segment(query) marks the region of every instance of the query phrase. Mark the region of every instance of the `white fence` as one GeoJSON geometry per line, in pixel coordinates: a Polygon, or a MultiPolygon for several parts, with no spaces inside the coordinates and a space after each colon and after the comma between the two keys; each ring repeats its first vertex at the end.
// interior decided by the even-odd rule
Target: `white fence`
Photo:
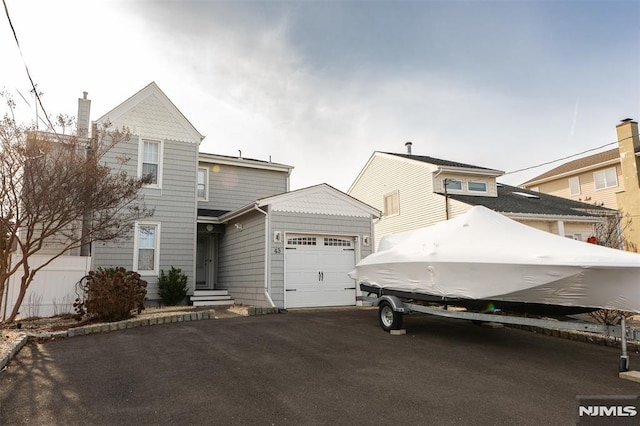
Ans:
{"type": "MultiPolygon", "coordinates": [[[[87,274],[91,266],[91,257],[71,256],[60,256],[36,274],[33,281],[28,288],[20,309],[19,318],[36,317],[34,316],[44,317],[73,312],[73,303],[77,296],[76,291],[76,283],[87,274]]],[[[0,318],[5,319],[13,309],[19,293],[21,274],[17,273],[10,278],[7,292],[0,302],[0,318]]],[[[32,268],[39,267],[52,257],[43,255],[32,255],[29,260],[32,268]]],[[[19,255],[14,255],[11,261],[15,263],[19,255]]]]}

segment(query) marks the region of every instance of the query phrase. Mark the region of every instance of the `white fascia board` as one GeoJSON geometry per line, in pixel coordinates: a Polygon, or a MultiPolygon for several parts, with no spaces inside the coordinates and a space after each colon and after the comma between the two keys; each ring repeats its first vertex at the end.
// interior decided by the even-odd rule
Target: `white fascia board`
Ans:
{"type": "Polygon", "coordinates": [[[498,212],[505,216],[514,220],[546,221],[557,221],[585,223],[597,223],[601,222],[606,218],[599,216],[579,216],[561,215],[539,214],[513,213],[505,212],[498,212]]]}
{"type": "Polygon", "coordinates": [[[248,159],[228,157],[215,155],[216,154],[199,153],[198,158],[199,162],[205,163],[227,165],[256,169],[260,169],[285,172],[290,174],[294,167],[292,166],[276,163],[268,163],[260,161],[248,159]]]}
{"type": "Polygon", "coordinates": [[[499,177],[505,174],[503,171],[489,169],[485,169],[471,168],[451,166],[438,166],[437,173],[445,173],[456,174],[473,175],[484,176],[499,177]]]}
{"type": "Polygon", "coordinates": [[[108,120],[114,121],[132,109],[136,105],[152,94],[156,94],[160,100],[167,109],[183,126],[192,138],[199,144],[204,138],[191,123],[164,93],[155,82],[151,82],[142,89],[114,108],[93,122],[101,124],[108,120]]]}
{"type": "Polygon", "coordinates": [[[581,168],[569,171],[563,173],[532,181],[526,182],[526,188],[548,182],[581,174],[582,173],[598,169],[609,166],[614,165],[620,164],[620,160],[621,159],[618,158],[602,162],[581,168]]]}

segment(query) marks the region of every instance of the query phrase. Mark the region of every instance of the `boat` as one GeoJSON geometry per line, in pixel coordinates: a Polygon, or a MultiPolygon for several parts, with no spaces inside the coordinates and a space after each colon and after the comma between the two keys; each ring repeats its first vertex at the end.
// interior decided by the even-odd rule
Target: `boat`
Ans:
{"type": "Polygon", "coordinates": [[[376,252],[361,260],[349,275],[359,283],[362,291],[380,296],[384,294],[435,303],[458,306],[477,311],[497,310],[555,315],[564,315],[601,309],[640,312],[640,254],[619,250],[555,235],[520,223],[482,206],[475,206],[465,213],[452,219],[424,228],[383,237],[376,252]]]}

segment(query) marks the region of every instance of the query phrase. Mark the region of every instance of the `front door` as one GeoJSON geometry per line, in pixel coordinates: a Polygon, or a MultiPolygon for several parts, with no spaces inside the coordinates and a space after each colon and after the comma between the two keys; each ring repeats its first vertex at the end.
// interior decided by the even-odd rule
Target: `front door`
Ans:
{"type": "Polygon", "coordinates": [[[214,289],[214,268],[213,255],[214,237],[210,234],[199,234],[197,237],[196,264],[196,289],[201,290],[214,289]]]}

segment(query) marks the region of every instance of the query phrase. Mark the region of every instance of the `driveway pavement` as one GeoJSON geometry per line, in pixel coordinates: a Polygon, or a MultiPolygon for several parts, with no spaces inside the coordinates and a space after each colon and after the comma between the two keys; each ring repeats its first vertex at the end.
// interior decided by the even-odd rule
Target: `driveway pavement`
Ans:
{"type": "MultiPolygon", "coordinates": [[[[169,324],[74,338],[25,347],[0,375],[0,425],[148,424],[255,424],[259,425],[338,424],[379,424],[391,422],[401,424],[575,424],[577,395],[640,395],[640,384],[618,379],[618,349],[555,338],[513,329],[479,327],[463,321],[440,319],[418,314],[405,318],[406,335],[393,336],[380,330],[373,309],[297,310],[284,314],[169,324]]],[[[631,353],[631,368],[640,368],[640,356],[631,353]]]]}

